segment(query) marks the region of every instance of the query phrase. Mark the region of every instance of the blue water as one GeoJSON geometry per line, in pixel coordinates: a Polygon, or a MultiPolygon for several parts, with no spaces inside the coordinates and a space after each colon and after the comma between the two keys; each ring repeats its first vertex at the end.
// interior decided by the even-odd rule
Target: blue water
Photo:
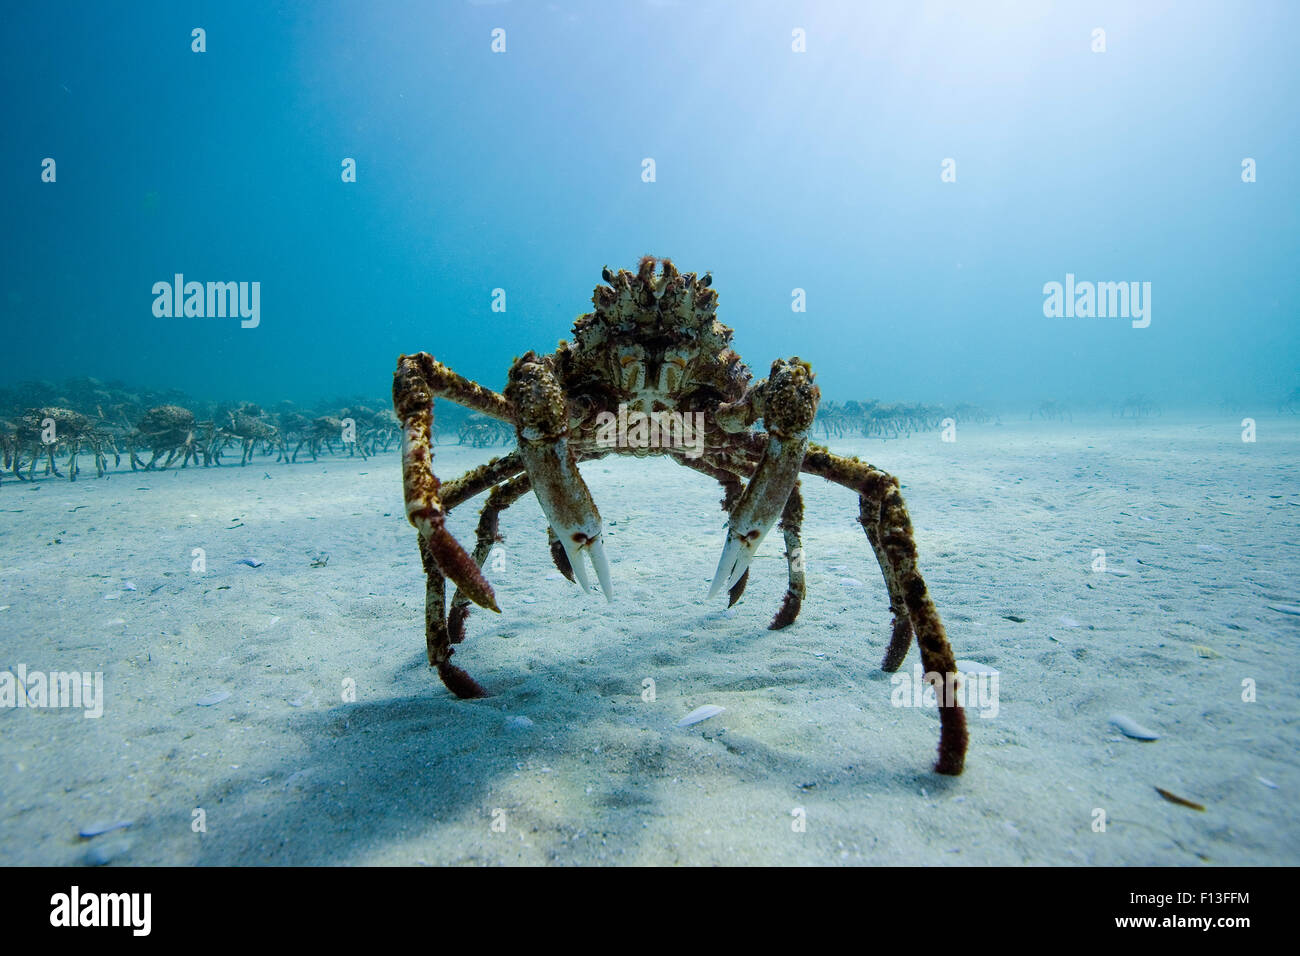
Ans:
{"type": "Polygon", "coordinates": [[[216,399],[307,400],[338,394],[385,395],[397,353],[427,349],[463,373],[499,389],[512,355],[551,348],[588,304],[603,265],[632,268],[643,253],[672,257],[683,270],[711,271],[739,351],[761,376],[776,355],[811,360],[827,398],[1003,403],[1098,400],[1144,391],[1169,406],[1236,398],[1273,405],[1299,382],[1300,72],[1295,69],[1296,3],[703,3],[559,1],[552,3],[39,3],[8,8],[0,42],[4,143],[0,163],[3,354],[0,385],[89,374],[216,399]],[[262,308],[256,329],[229,318],[155,317],[152,285],[179,273],[198,281],[259,281],[262,308]],[[1043,285],[1076,279],[1151,283],[1150,326],[1136,329],[1127,318],[1046,318],[1043,285]],[[192,28],[206,29],[206,53],[191,52],[192,28]],[[505,29],[506,52],[492,53],[492,29],[505,29]],[[356,160],[356,183],[341,181],[343,159],[356,160]],[[56,182],[41,182],[44,158],[56,160],[56,182]],[[1257,182],[1242,182],[1243,159],[1255,160],[1257,182]],[[805,290],[806,312],[791,311],[793,289],[805,290]],[[792,51],[794,28],[805,30],[807,52],[792,51]],[[956,182],[942,182],[945,158],[955,160],[956,182]],[[643,182],[643,159],[655,160],[655,182],[643,182]],[[493,311],[493,289],[505,289],[505,312],[493,311]],[[1105,52],[1093,52],[1096,27],[1105,30],[1105,52]]]}

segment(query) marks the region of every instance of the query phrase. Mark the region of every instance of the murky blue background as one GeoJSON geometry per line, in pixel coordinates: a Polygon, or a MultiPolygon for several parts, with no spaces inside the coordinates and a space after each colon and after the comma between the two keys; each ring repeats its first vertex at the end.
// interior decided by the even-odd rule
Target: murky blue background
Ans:
{"type": "Polygon", "coordinates": [[[760,375],[774,357],[797,353],[813,362],[827,397],[939,401],[1105,400],[1142,390],[1170,406],[1238,398],[1274,405],[1299,380],[1300,72],[1295,67],[1300,5],[1292,3],[695,3],[559,1],[552,3],[40,3],[9,8],[0,43],[4,95],[0,176],[3,351],[0,384],[83,375],[182,389],[205,398],[304,399],[347,393],[385,395],[397,353],[427,349],[463,373],[499,388],[512,355],[551,348],[588,304],[602,265],[631,267],[644,252],[673,257],[684,270],[711,271],[739,350],[760,375]],[[154,318],[150,286],[179,272],[189,279],[262,282],[261,327],[247,331],[232,319],[154,318]],[[1122,319],[1045,319],[1042,286],[1070,272],[1085,280],[1152,282],[1152,325],[1139,331],[1122,319]],[[340,182],[342,158],[356,158],[358,183],[340,182]],[[57,184],[39,181],[44,157],[57,159],[57,184]],[[190,52],[193,27],[207,29],[207,53],[190,52]],[[1258,161],[1258,183],[1241,182],[1242,158],[1258,161]],[[507,53],[490,52],[494,27],[506,29],[507,53]],[[807,53],[791,52],[793,28],[807,30],[807,53]],[[807,313],[790,311],[793,288],[806,289],[807,313]],[[940,182],[941,161],[956,159],[957,182],[940,182]],[[493,288],[506,289],[507,312],[491,312],[493,288]],[[1106,29],[1106,53],[1091,52],[1093,28],[1106,29]],[[657,182],[641,181],[644,157],[657,161],[657,182]]]}

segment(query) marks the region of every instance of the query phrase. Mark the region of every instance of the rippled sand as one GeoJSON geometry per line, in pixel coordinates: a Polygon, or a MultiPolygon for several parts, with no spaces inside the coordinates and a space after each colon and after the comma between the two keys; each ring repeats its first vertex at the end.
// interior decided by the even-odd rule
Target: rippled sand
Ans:
{"type": "MultiPolygon", "coordinates": [[[[666,460],[606,459],[583,467],[606,522],[618,603],[582,594],[551,567],[540,509],[530,496],[505,513],[503,557],[490,572],[504,614],[477,611],[455,659],[495,695],[472,703],[452,699],[423,660],[423,583],[412,531],[402,518],[397,457],[132,474],[0,485],[0,668],[103,672],[106,700],[99,720],[74,710],[0,709],[0,863],[79,864],[93,851],[115,864],[776,863],[1300,864],[1300,699],[1290,681],[1300,663],[1300,617],[1272,607],[1300,605],[1300,422],[1260,418],[1258,442],[1243,444],[1236,419],[1112,421],[963,426],[952,445],[934,435],[831,443],[900,475],[917,530],[924,571],[960,658],[999,669],[997,717],[972,713],[968,771],[956,780],[931,774],[938,726],[934,710],[891,707],[891,679],[878,669],[890,619],[884,590],[848,492],[814,478],[804,480],[809,595],[797,625],[779,634],[765,630],[785,588],[780,536],[765,540],[741,605],[703,601],[724,539],[718,487],[666,460]],[[1130,740],[1109,723],[1117,712],[1161,734],[1156,742],[1130,740]],[[684,730],[675,721],[704,703],[727,709],[684,730]],[[83,826],[129,820],[131,827],[84,841],[83,826]],[[1203,813],[1164,800],[1156,786],[1205,806],[1203,813]],[[194,549],[203,548],[206,572],[193,572],[194,549]],[[1254,681],[1256,700],[1243,702],[1243,681],[1254,681]],[[1107,572],[1092,570],[1104,548],[1107,572]]],[[[450,478],[493,454],[452,446],[438,449],[438,473],[450,478]]],[[[452,514],[454,532],[471,543],[478,501],[452,514]]]]}

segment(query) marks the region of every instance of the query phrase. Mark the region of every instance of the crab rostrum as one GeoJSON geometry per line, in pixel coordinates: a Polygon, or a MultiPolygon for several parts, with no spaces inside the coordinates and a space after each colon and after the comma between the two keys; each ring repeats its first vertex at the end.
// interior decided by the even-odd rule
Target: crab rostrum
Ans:
{"type": "Polygon", "coordinates": [[[945,684],[936,695],[942,721],[937,772],[959,774],[968,744],[965,716],[956,694],[957,666],[943,626],[917,566],[917,548],[897,479],[858,459],[840,457],[808,441],[820,394],[809,365],[797,358],[774,361],[767,379],[757,382],[730,345],[733,331],[715,318],[717,299],[710,275],[681,274],[669,260],[646,256],[635,273],[605,269],[592,298],[596,310],[576,320],[572,339],[547,356],[529,352],[513,361],[504,395],[467,380],[426,353],[400,356],[392,389],[401,429],[406,516],[417,530],[426,578],[426,644],[429,661],[452,692],[461,697],[486,696],[479,683],[450,661],[454,645],[463,641],[470,602],[499,611],[482,566],[497,539],[500,512],[532,490],[548,522],[551,555],[563,575],[589,591],[588,561],[606,598],[615,596],[598,511],[577,465],[612,454],[662,454],[721,483],[730,524],[709,597],[726,588],[733,605],[746,587],[752,559],[767,533],[778,524],[784,538],[789,584],[771,629],[793,624],[805,596],[800,473],[820,476],[858,493],[861,522],[883,573],[893,615],[892,636],[881,667],[897,671],[915,635],[925,671],[945,684]],[[514,426],[518,449],[443,485],[432,471],[432,402],[438,396],[514,426]],[[445,527],[448,510],[491,488],[477,528],[475,553],[468,555],[445,527]],[[448,613],[444,579],[457,585],[448,613]]]}

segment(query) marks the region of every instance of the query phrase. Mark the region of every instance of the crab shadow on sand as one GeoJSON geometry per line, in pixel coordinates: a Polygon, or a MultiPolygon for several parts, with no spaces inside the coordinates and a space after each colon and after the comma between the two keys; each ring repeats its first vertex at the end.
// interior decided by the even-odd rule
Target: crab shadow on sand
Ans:
{"type": "MultiPolygon", "coordinates": [[[[613,683],[557,663],[533,664],[525,674],[488,680],[491,698],[459,701],[441,688],[419,655],[393,674],[401,679],[418,667],[431,680],[427,691],[289,715],[275,732],[302,740],[307,751],[256,770],[263,783],[253,785],[247,776],[212,782],[211,792],[226,793],[224,814],[234,810],[217,839],[205,840],[192,862],[202,865],[339,865],[380,862],[399,864],[553,862],[595,860],[590,848],[574,845],[584,834],[621,851],[614,862],[656,858],[648,822],[678,812],[662,788],[702,766],[739,787],[777,783],[797,804],[800,781],[821,781],[818,797],[833,797],[839,789],[880,793],[947,789],[954,781],[929,772],[932,753],[921,753],[907,770],[883,760],[865,732],[848,769],[842,755],[821,757],[784,740],[777,745],[708,722],[688,729],[677,728],[662,710],[649,713],[633,686],[612,694],[613,683]],[[548,713],[558,688],[570,701],[560,712],[529,725],[510,713],[548,713]],[[493,832],[494,813],[504,813],[505,832],[493,832]]],[[[828,693],[867,694],[888,707],[889,679],[878,670],[854,691],[833,680],[828,693]]],[[[619,663],[620,672],[651,667],[652,648],[638,648],[619,663]]],[[[927,739],[938,729],[936,719],[919,721],[927,739]]],[[[789,683],[811,683],[821,675],[792,676],[789,683]]],[[[777,687],[781,677],[758,680],[777,687]]]]}

